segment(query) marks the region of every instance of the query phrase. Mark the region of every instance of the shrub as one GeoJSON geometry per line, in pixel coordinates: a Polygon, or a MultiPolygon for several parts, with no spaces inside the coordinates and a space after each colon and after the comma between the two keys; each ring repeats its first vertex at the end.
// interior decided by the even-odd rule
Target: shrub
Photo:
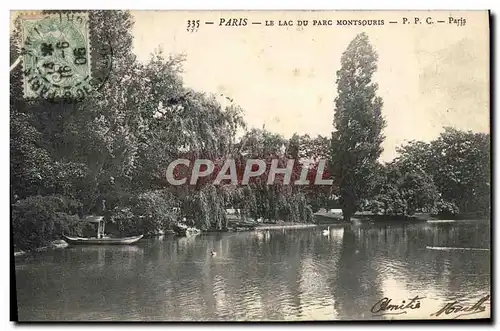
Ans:
{"type": "Polygon", "coordinates": [[[130,208],[120,208],[116,207],[112,212],[112,214],[110,218],[110,222],[114,224],[117,230],[120,235],[126,235],[124,236],[135,234],[140,231],[138,221],[137,223],[137,218],[131,210],[130,208]]]}
{"type": "Polygon", "coordinates": [[[52,241],[59,238],[63,232],[71,234],[78,230],[79,222],[79,217],[75,215],[80,205],[78,202],[58,195],[51,195],[47,196],[33,196],[18,201],[12,205],[11,217],[14,247],[17,249],[28,250],[48,245],[52,241]]]}
{"type": "Polygon", "coordinates": [[[154,234],[161,230],[167,230],[177,219],[177,214],[174,210],[173,198],[171,194],[161,190],[151,191],[140,194],[137,198],[134,209],[134,214],[140,217],[142,221],[140,223],[144,234],[154,234]]]}
{"type": "Polygon", "coordinates": [[[443,217],[449,217],[457,215],[459,213],[459,209],[455,203],[443,200],[440,200],[436,205],[433,211],[433,214],[436,215],[443,217]]]}

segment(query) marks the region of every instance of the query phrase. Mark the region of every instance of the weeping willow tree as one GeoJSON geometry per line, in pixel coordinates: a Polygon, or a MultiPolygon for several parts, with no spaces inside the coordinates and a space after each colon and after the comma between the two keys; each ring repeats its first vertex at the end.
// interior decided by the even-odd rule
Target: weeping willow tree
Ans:
{"type": "Polygon", "coordinates": [[[212,181],[196,186],[181,186],[177,188],[177,196],[181,201],[181,208],[183,215],[190,224],[205,230],[223,230],[229,227],[226,209],[231,207],[239,209],[242,217],[248,217],[255,220],[262,219],[272,223],[280,220],[291,222],[313,222],[313,213],[305,193],[298,190],[291,185],[285,185],[279,178],[271,185],[267,184],[268,170],[247,185],[238,185],[230,184],[214,185],[212,181]]]}
{"type": "MultiPolygon", "coordinates": [[[[258,141],[264,137],[270,137],[275,143],[282,143],[283,140],[276,135],[259,133],[259,139],[254,139],[249,145],[247,141],[240,142],[240,145],[251,146],[250,151],[246,151],[246,155],[241,157],[239,164],[245,165],[247,158],[261,158],[266,164],[266,169],[261,176],[252,178],[247,185],[237,187],[229,185],[224,186],[225,192],[225,203],[235,208],[239,209],[242,214],[254,219],[263,219],[267,222],[285,221],[298,222],[312,222],[312,211],[307,200],[304,192],[293,185],[293,182],[299,174],[292,174],[289,184],[284,182],[284,177],[280,175],[276,176],[272,184],[267,184],[272,160],[278,160],[278,167],[282,168],[286,165],[287,159],[278,152],[280,146],[275,146],[267,141],[258,141]],[[257,150],[252,148],[257,145],[257,150]]],[[[252,135],[258,130],[252,130],[250,134],[252,135]]],[[[238,147],[240,151],[242,147],[238,147]]]]}
{"type": "Polygon", "coordinates": [[[299,177],[298,168],[294,167],[289,183],[285,183],[283,175],[277,175],[271,185],[267,183],[272,161],[277,159],[279,168],[283,168],[287,166],[287,162],[291,157],[298,164],[299,158],[288,155],[287,151],[293,143],[293,138],[289,141],[282,136],[268,131],[264,129],[252,129],[246,133],[237,145],[238,151],[244,155],[244,158],[258,158],[265,161],[266,165],[266,169],[262,175],[249,182],[249,184],[243,191],[243,200],[239,201],[239,205],[246,210],[250,217],[257,219],[261,218],[269,222],[275,222],[279,220],[294,222],[313,222],[313,213],[305,194],[305,189],[293,185],[293,182],[299,177]]]}
{"type": "Polygon", "coordinates": [[[275,222],[279,220],[293,222],[313,222],[313,212],[304,194],[300,192],[295,192],[291,186],[282,184],[268,185],[261,183],[255,183],[250,185],[248,189],[244,192],[246,204],[243,206],[248,210],[250,216],[257,219],[262,218],[269,222],[275,222]]]}

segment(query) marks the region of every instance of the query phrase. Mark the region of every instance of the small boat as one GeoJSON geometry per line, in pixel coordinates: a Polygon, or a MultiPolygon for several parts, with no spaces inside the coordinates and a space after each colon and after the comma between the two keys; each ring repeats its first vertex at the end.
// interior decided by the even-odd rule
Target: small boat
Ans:
{"type": "Polygon", "coordinates": [[[93,237],[89,238],[83,237],[74,237],[63,235],[63,236],[68,244],[77,245],[125,245],[132,244],[140,240],[144,236],[142,235],[127,237],[116,238],[110,237],[105,237],[99,238],[93,237]]]}
{"type": "Polygon", "coordinates": [[[97,237],[78,237],[68,236],[63,234],[64,239],[68,244],[77,245],[126,245],[135,243],[143,237],[143,235],[132,236],[128,237],[117,237],[117,238],[106,236],[104,232],[105,224],[103,216],[96,216],[92,215],[85,218],[84,221],[92,223],[97,223],[97,237]]]}

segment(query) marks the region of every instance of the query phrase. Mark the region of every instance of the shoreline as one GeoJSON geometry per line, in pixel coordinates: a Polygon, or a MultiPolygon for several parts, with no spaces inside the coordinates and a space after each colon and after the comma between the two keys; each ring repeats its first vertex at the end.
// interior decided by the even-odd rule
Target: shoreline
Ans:
{"type": "Polygon", "coordinates": [[[259,225],[255,227],[255,230],[264,230],[277,229],[298,228],[308,228],[317,227],[318,225],[319,224],[311,223],[292,223],[290,224],[275,224],[259,225]]]}
{"type": "Polygon", "coordinates": [[[388,215],[377,215],[369,213],[362,213],[356,214],[351,217],[351,222],[345,222],[342,218],[342,214],[326,212],[319,212],[314,214],[315,222],[318,224],[346,224],[361,223],[366,224],[389,223],[402,223],[400,224],[409,223],[449,223],[465,221],[475,221],[479,222],[490,221],[488,217],[477,215],[463,214],[459,214],[452,216],[437,216],[426,213],[417,213],[410,216],[388,215]]]}
{"type": "MultiPolygon", "coordinates": [[[[390,217],[381,217],[381,215],[355,215],[350,222],[346,222],[336,214],[322,213],[318,213],[314,215],[315,217],[315,223],[284,222],[274,223],[263,223],[247,220],[239,221],[232,219],[227,229],[223,230],[215,230],[201,231],[207,234],[216,233],[246,232],[268,230],[295,229],[311,228],[332,225],[350,225],[360,223],[367,225],[386,224],[397,224],[420,223],[439,224],[469,222],[492,222],[487,219],[440,219],[432,217],[423,217],[423,215],[417,215],[403,219],[399,218],[395,220],[390,217]]],[[[14,249],[13,255],[15,258],[32,253],[44,251],[50,249],[64,248],[70,245],[65,241],[60,239],[52,241],[49,245],[26,250],[18,250],[14,249]]],[[[166,231],[162,234],[150,235],[144,238],[153,238],[164,235],[170,234],[174,235],[173,231],[166,231]]]]}
{"type": "Polygon", "coordinates": [[[65,241],[61,239],[59,239],[51,242],[49,245],[35,248],[27,250],[15,250],[14,248],[14,257],[15,257],[23,256],[29,253],[39,252],[44,251],[50,249],[65,248],[69,246],[69,244],[65,241]]]}

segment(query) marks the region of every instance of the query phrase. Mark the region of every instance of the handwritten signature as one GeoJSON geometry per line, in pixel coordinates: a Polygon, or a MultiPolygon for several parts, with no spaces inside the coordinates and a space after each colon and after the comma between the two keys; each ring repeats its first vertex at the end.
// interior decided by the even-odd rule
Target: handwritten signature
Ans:
{"type": "Polygon", "coordinates": [[[419,297],[418,295],[413,298],[409,299],[409,301],[404,300],[399,304],[391,304],[392,299],[385,297],[376,302],[372,307],[370,311],[376,316],[389,315],[393,315],[406,314],[408,309],[412,310],[420,308],[421,305],[420,300],[424,299],[424,297],[419,297]]]}
{"type": "Polygon", "coordinates": [[[470,315],[479,313],[483,312],[487,309],[483,304],[490,299],[490,295],[487,295],[478,300],[474,305],[470,306],[463,306],[460,302],[456,300],[451,302],[447,302],[440,310],[430,315],[431,316],[435,316],[437,317],[443,314],[446,315],[460,313],[460,314],[453,317],[456,318],[461,316],[470,315]]]}

